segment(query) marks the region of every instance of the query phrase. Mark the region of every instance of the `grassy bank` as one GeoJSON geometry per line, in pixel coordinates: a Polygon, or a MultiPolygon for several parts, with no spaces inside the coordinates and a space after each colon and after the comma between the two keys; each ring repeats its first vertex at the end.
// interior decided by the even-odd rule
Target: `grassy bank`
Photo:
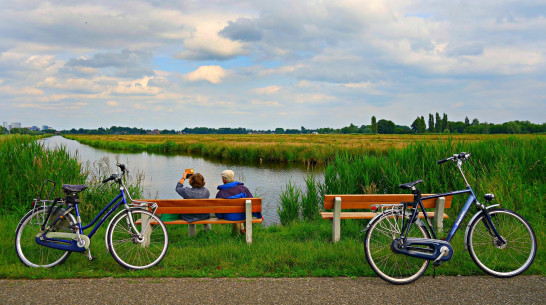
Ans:
{"type": "MultiPolygon", "coordinates": [[[[191,238],[187,237],[187,226],[168,226],[170,245],[166,256],[160,264],[150,269],[138,271],[129,271],[118,265],[110,255],[106,253],[103,240],[104,230],[100,231],[92,240],[91,248],[96,260],[90,262],[83,254],[73,253],[64,264],[51,269],[30,269],[19,262],[13,249],[13,226],[17,225],[15,219],[2,216],[0,227],[0,278],[36,278],[143,277],[299,277],[342,276],[346,277],[375,276],[366,261],[361,240],[360,231],[362,227],[347,227],[343,229],[341,242],[334,244],[329,242],[331,235],[331,224],[326,221],[295,223],[285,227],[274,226],[266,228],[258,225],[254,228],[252,245],[247,245],[243,236],[232,236],[230,225],[215,225],[209,233],[203,232],[199,225],[197,237],[191,238]]],[[[463,253],[462,236],[458,235],[454,242],[455,257],[437,269],[437,275],[484,275],[475,265],[467,253],[463,253]]],[[[544,262],[537,259],[525,274],[544,274],[544,262]]],[[[432,274],[432,267],[426,274],[432,274]]]]}
{"type": "MultiPolygon", "coordinates": [[[[502,138],[476,142],[442,141],[438,144],[416,143],[407,145],[402,149],[390,149],[380,156],[353,156],[346,153],[335,158],[326,168],[324,185],[308,180],[307,186],[313,193],[303,190],[298,197],[303,199],[305,221],[288,221],[285,226],[254,226],[253,245],[247,245],[243,236],[233,236],[229,225],[215,225],[209,234],[200,230],[195,238],[187,237],[187,226],[168,226],[170,245],[166,256],[158,266],[143,271],[129,271],[119,266],[104,248],[104,227],[92,239],[91,250],[97,260],[89,261],[81,254],[73,253],[63,265],[50,269],[34,269],[25,267],[17,258],[14,247],[14,231],[21,216],[18,208],[0,215],[0,278],[74,278],[105,277],[240,277],[363,276],[375,276],[365,260],[361,233],[366,221],[342,221],[341,242],[331,244],[331,225],[329,221],[311,220],[316,213],[312,201],[326,193],[360,193],[373,192],[384,193],[399,192],[395,184],[424,178],[423,191],[449,190],[464,187],[452,164],[436,165],[436,161],[463,150],[472,152],[479,171],[469,171],[471,185],[476,177],[481,177],[480,196],[486,191],[494,191],[503,207],[512,208],[529,220],[537,235],[539,247],[535,262],[525,274],[545,274],[544,235],[544,212],[545,170],[543,156],[545,149],[545,137],[530,137],[502,138]]],[[[450,275],[479,275],[484,274],[474,264],[467,253],[463,253],[463,232],[458,232],[453,242],[455,253],[454,258],[437,269],[437,274],[450,275]]],[[[66,163],[74,164],[70,172],[78,172],[80,181],[97,181],[112,171],[106,163],[80,166],[74,156],[68,156],[66,163]]],[[[115,187],[103,186],[95,182],[84,193],[82,208],[101,207],[116,191],[115,187]]],[[[41,177],[49,177],[56,170],[54,157],[42,157],[41,177]]],[[[14,142],[14,150],[25,156],[24,150],[39,149],[24,142],[14,142]]],[[[34,158],[26,157],[26,162],[20,161],[15,162],[23,173],[28,173],[34,158]]],[[[452,221],[455,210],[462,200],[455,199],[454,208],[448,210],[452,221]]],[[[9,190],[8,176],[2,176],[2,186],[9,190]]],[[[138,183],[132,183],[135,194],[139,191],[138,183]]],[[[67,154],[61,148],[56,154],[67,154]]],[[[25,194],[24,183],[31,182],[20,180],[25,194]]],[[[75,183],[71,179],[65,178],[66,183],[75,183]]],[[[69,176],[63,173],[59,178],[69,176]]],[[[38,154],[47,152],[33,151],[38,154]]]]}
{"type": "MultiPolygon", "coordinates": [[[[450,138],[454,141],[474,142],[489,139],[507,138],[505,135],[405,135],[315,135],[311,134],[297,135],[263,135],[257,134],[255,135],[65,135],[65,137],[96,148],[116,150],[158,152],[163,153],[172,152],[225,160],[242,161],[302,162],[321,163],[331,159],[339,153],[346,153],[350,155],[382,155],[390,149],[400,149],[416,141],[424,141],[433,143],[450,138]]],[[[522,138],[531,137],[523,135],[522,138]]]]}

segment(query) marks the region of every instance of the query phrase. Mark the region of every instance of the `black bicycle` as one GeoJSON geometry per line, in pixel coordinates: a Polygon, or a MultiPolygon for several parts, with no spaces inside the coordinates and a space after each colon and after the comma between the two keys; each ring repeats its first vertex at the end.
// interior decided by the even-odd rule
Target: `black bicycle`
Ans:
{"type": "Polygon", "coordinates": [[[67,197],[50,200],[56,182],[45,180],[40,191],[38,198],[33,201],[33,208],[21,220],[16,230],[15,239],[15,246],[17,254],[22,263],[30,267],[52,267],[64,262],[72,252],[87,252],[88,258],[92,259],[90,248],[91,239],[103,223],[122,205],[123,209],[113,217],[107,227],[105,238],[105,242],[107,249],[118,263],[127,269],[144,269],[154,266],[162,260],[166,253],[168,246],[168,235],[165,225],[155,213],[158,206],[154,203],[133,200],[122,179],[126,172],[126,167],[122,164],[116,164],[121,170],[121,174],[113,174],[102,183],[113,181],[119,185],[120,192],[88,225],[82,226],[79,209],[79,193],[88,187],[84,185],[61,185],[67,197]],[[46,199],[41,199],[44,187],[47,182],[54,184],[46,199]],[[84,230],[94,226],[89,234],[84,234],[84,230]]]}
{"type": "MultiPolygon", "coordinates": [[[[365,253],[369,264],[376,274],[386,281],[395,284],[408,284],[419,278],[427,269],[431,261],[436,268],[440,263],[450,260],[454,254],[450,242],[473,204],[479,209],[469,222],[465,234],[465,248],[477,266],[487,273],[497,277],[511,277],[521,274],[531,265],[536,255],[537,245],[535,234],[529,223],[520,215],[510,210],[499,208],[498,204],[485,206],[478,201],[462,170],[463,163],[470,159],[471,154],[463,152],[437,162],[439,164],[449,161],[455,162],[466,184],[467,189],[422,197],[420,190],[415,186],[423,180],[398,185],[403,189],[411,189],[415,201],[391,205],[377,205],[381,212],[371,220],[363,232],[366,232],[364,244],[365,253]],[[422,203],[423,200],[455,195],[468,194],[468,198],[445,240],[438,239],[422,203]],[[424,222],[418,218],[419,208],[424,215],[424,222]]],[[[485,194],[484,199],[488,205],[494,198],[494,194],[485,194]]]]}

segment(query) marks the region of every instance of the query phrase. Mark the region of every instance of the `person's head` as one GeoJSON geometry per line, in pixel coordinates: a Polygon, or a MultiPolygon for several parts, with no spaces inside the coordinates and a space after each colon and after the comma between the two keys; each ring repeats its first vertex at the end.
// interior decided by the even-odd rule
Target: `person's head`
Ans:
{"type": "Polygon", "coordinates": [[[189,180],[189,184],[194,188],[200,188],[204,187],[205,183],[205,180],[203,176],[199,173],[196,173],[192,175],[189,180]]]}
{"type": "Polygon", "coordinates": [[[234,176],[234,172],[231,170],[224,170],[221,174],[222,180],[224,184],[234,182],[235,180],[234,176]]]}

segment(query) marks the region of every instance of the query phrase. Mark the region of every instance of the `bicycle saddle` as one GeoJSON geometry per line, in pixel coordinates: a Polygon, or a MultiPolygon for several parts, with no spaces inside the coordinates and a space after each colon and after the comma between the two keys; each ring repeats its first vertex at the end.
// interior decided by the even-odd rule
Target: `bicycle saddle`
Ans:
{"type": "Polygon", "coordinates": [[[65,193],[78,193],[86,189],[87,187],[87,185],[74,185],[64,184],[63,183],[62,188],[65,193]]]}
{"type": "Polygon", "coordinates": [[[416,181],[415,181],[399,185],[398,186],[399,188],[404,189],[410,189],[419,183],[423,182],[423,180],[421,179],[416,181]]]}

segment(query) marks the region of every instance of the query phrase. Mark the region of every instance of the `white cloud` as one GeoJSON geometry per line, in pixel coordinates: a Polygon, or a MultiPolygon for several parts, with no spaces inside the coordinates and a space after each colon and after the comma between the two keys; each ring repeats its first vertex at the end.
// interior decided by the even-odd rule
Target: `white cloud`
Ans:
{"type": "Polygon", "coordinates": [[[1,86],[0,89],[0,94],[3,94],[13,96],[26,95],[37,96],[44,95],[44,93],[42,90],[28,86],[19,88],[11,86],[1,86]]]}
{"type": "Polygon", "coordinates": [[[192,72],[185,75],[185,78],[189,81],[195,82],[198,81],[207,81],[213,84],[217,84],[221,83],[223,79],[228,75],[227,71],[220,66],[214,65],[209,66],[201,66],[196,70],[192,72]]]}
{"type": "Polygon", "coordinates": [[[262,88],[257,88],[252,91],[254,92],[261,95],[270,95],[278,92],[283,88],[280,86],[270,86],[262,88]]]}
{"type": "Polygon", "coordinates": [[[116,94],[129,95],[155,95],[160,92],[160,88],[151,86],[148,85],[150,81],[154,77],[144,77],[144,78],[132,81],[120,81],[115,88],[111,89],[112,93],[116,94]]]}
{"type": "Polygon", "coordinates": [[[116,107],[120,104],[116,101],[112,100],[108,101],[105,103],[109,106],[114,107],[116,107]]]}
{"type": "Polygon", "coordinates": [[[256,100],[252,100],[251,103],[255,105],[265,106],[272,107],[279,107],[280,105],[280,103],[276,101],[268,101],[256,100]]]}

